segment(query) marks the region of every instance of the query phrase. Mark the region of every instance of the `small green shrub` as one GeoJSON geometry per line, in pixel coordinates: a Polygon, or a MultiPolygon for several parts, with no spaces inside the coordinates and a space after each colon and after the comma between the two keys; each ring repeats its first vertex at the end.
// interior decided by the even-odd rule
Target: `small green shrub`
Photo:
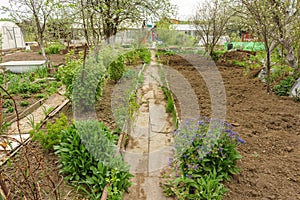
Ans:
{"type": "Polygon", "coordinates": [[[88,120],[88,121],[77,122],[63,131],[60,143],[55,148],[55,152],[60,158],[61,168],[60,172],[64,174],[66,179],[73,185],[77,187],[77,190],[84,192],[89,199],[100,199],[105,186],[109,183],[108,191],[110,199],[122,199],[123,192],[130,187],[131,183],[129,180],[132,176],[129,172],[129,168],[125,163],[120,156],[116,156],[115,146],[114,145],[117,141],[117,136],[115,135],[102,123],[95,121],[88,120]]]}
{"type": "Polygon", "coordinates": [[[291,76],[286,77],[283,81],[282,79],[278,84],[274,86],[274,90],[277,95],[282,96],[288,96],[292,87],[294,84],[296,80],[291,76]]]}
{"type": "Polygon", "coordinates": [[[216,120],[210,120],[204,117],[198,119],[188,121],[181,126],[177,130],[174,134],[175,146],[175,152],[174,159],[171,159],[169,163],[175,173],[171,176],[174,177],[163,186],[166,195],[171,196],[175,196],[181,199],[221,199],[226,190],[221,183],[221,181],[230,180],[230,175],[239,173],[239,169],[237,166],[237,162],[241,157],[236,149],[237,145],[245,143],[236,132],[233,132],[230,125],[216,120]]]}
{"type": "Polygon", "coordinates": [[[46,95],[42,93],[38,93],[40,94],[36,94],[35,93],[34,98],[38,99],[42,99],[46,97],[46,95]]]}
{"type": "Polygon", "coordinates": [[[33,84],[35,83],[31,84],[30,83],[28,90],[30,93],[36,93],[41,92],[41,86],[37,84],[33,84]]]}
{"type": "Polygon", "coordinates": [[[221,56],[222,55],[227,51],[214,51],[213,53],[212,51],[211,59],[215,61],[219,60],[219,59],[221,56]]]}
{"type": "MultiPolygon", "coordinates": [[[[44,48],[46,54],[60,54],[60,51],[65,48],[63,45],[59,44],[54,44],[48,47],[44,48]]],[[[41,56],[42,52],[41,49],[40,51],[39,49],[38,54],[40,54],[41,56]]]]}
{"type": "Polygon", "coordinates": [[[19,104],[21,107],[26,107],[31,104],[27,101],[20,101],[19,104]]]}
{"type": "Polygon", "coordinates": [[[243,61],[239,62],[241,61],[233,60],[232,64],[237,66],[244,67],[246,66],[246,63],[243,61]]]}
{"type": "Polygon", "coordinates": [[[155,57],[159,57],[161,55],[166,55],[170,56],[175,55],[175,52],[171,51],[163,50],[158,50],[157,52],[156,50],[155,57]]]}
{"type": "Polygon", "coordinates": [[[13,100],[9,99],[8,99],[4,100],[4,102],[2,104],[3,109],[4,108],[9,108],[7,107],[13,106],[13,100]]]}
{"type": "Polygon", "coordinates": [[[39,130],[39,124],[37,124],[36,128],[30,132],[31,136],[33,139],[34,140],[39,141],[44,149],[49,150],[53,150],[53,146],[56,145],[58,145],[60,141],[62,131],[67,129],[68,125],[68,121],[66,116],[62,113],[61,113],[59,117],[59,118],[56,119],[55,123],[51,124],[53,123],[48,122],[46,126],[46,132],[39,130]]]}
{"type": "Polygon", "coordinates": [[[31,97],[31,95],[27,93],[23,94],[21,94],[21,96],[22,98],[27,99],[31,97]]]}
{"type": "Polygon", "coordinates": [[[5,113],[10,113],[14,112],[14,107],[13,106],[9,106],[8,108],[7,106],[7,110],[6,108],[5,113]]]}
{"type": "Polygon", "coordinates": [[[111,63],[108,70],[110,79],[115,81],[116,82],[122,77],[125,70],[125,65],[123,56],[120,56],[119,58],[111,63]]]}
{"type": "Polygon", "coordinates": [[[151,62],[151,51],[150,53],[149,49],[145,48],[141,48],[143,49],[138,49],[137,52],[138,54],[140,59],[142,59],[142,61],[148,64],[151,62]]]}

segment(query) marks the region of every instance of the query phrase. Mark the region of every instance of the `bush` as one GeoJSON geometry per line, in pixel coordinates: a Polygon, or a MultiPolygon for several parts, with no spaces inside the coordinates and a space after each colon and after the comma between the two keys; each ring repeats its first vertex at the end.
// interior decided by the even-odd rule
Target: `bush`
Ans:
{"type": "Polygon", "coordinates": [[[170,161],[170,165],[174,171],[174,179],[164,185],[164,191],[169,196],[176,196],[182,199],[221,199],[226,190],[221,183],[221,181],[230,180],[230,175],[239,173],[239,168],[236,166],[238,161],[241,157],[235,148],[239,144],[245,143],[236,132],[232,132],[230,125],[216,120],[209,120],[206,118],[200,118],[197,120],[192,120],[185,123],[174,133],[175,145],[175,154],[174,159],[170,161]]]}
{"type": "Polygon", "coordinates": [[[117,136],[112,133],[104,124],[99,122],[89,120],[91,121],[77,122],[65,130],[62,135],[60,145],[55,146],[56,154],[60,157],[61,167],[61,173],[65,174],[65,178],[72,184],[77,187],[78,190],[83,192],[91,199],[100,199],[105,186],[109,183],[108,192],[109,199],[122,199],[123,192],[130,187],[131,183],[129,179],[133,176],[129,173],[129,169],[120,156],[115,156],[116,153],[114,144],[117,142],[117,136]]]}
{"type": "MultiPolygon", "coordinates": [[[[50,45],[50,46],[45,48],[45,53],[48,54],[60,54],[60,51],[66,47],[60,44],[52,44],[54,45],[50,45]]],[[[38,54],[40,54],[41,56],[42,53],[40,49],[38,52],[38,54]]]]}
{"type": "Polygon", "coordinates": [[[108,70],[109,74],[109,77],[116,82],[122,78],[120,77],[122,77],[125,70],[125,65],[123,56],[119,56],[117,60],[113,61],[110,65],[108,70]]]}
{"type": "Polygon", "coordinates": [[[39,130],[39,126],[41,125],[37,124],[36,128],[30,132],[32,139],[40,142],[43,148],[44,148],[47,150],[53,150],[53,146],[56,145],[58,145],[60,141],[62,131],[68,128],[68,121],[66,116],[64,114],[60,114],[59,118],[57,118],[54,124],[48,122],[46,126],[46,132],[39,130]]]}
{"type": "Polygon", "coordinates": [[[278,84],[274,86],[274,90],[277,95],[282,96],[288,96],[292,87],[294,84],[296,80],[291,76],[286,77],[283,81],[282,79],[278,84]]]}
{"type": "Polygon", "coordinates": [[[139,56],[140,59],[144,62],[148,64],[151,62],[151,52],[148,50],[150,49],[144,48],[140,49],[138,49],[137,52],[139,56]]]}

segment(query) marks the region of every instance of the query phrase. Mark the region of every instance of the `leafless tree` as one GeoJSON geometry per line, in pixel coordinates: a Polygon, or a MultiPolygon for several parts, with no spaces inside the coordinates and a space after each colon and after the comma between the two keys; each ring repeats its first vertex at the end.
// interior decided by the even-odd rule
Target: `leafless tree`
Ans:
{"type": "Polygon", "coordinates": [[[198,38],[204,43],[205,49],[211,56],[219,40],[221,36],[225,34],[226,30],[226,26],[232,16],[234,16],[236,12],[230,9],[231,2],[226,0],[207,0],[199,4],[195,14],[192,19],[193,23],[196,26],[198,38]]]}

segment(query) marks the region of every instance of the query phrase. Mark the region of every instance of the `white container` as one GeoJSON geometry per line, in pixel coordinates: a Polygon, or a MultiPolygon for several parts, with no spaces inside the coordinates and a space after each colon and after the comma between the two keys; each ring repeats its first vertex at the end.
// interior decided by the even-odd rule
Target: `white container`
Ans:
{"type": "Polygon", "coordinates": [[[33,61],[11,61],[3,63],[0,64],[0,66],[6,68],[4,69],[12,72],[15,73],[23,73],[33,71],[39,68],[47,67],[46,66],[46,61],[44,60],[35,60],[33,61]]]}

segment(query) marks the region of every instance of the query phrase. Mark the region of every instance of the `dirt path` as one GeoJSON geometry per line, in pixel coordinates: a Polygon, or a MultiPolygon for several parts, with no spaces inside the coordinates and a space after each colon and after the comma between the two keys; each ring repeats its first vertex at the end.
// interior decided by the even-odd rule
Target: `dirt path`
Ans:
{"type": "Polygon", "coordinates": [[[164,167],[168,165],[169,158],[172,157],[173,147],[172,131],[174,128],[172,125],[172,119],[166,112],[166,104],[163,93],[157,81],[160,80],[159,71],[159,66],[153,61],[147,68],[144,73],[145,80],[142,88],[140,89],[138,97],[140,102],[140,107],[136,117],[134,123],[130,136],[130,141],[126,150],[125,159],[131,166],[130,170],[135,176],[133,179],[134,185],[129,189],[129,193],[125,194],[124,200],[142,199],[149,200],[160,200],[169,199],[164,196],[159,184],[161,171],[164,167]]]}
{"type": "MultiPolygon", "coordinates": [[[[259,79],[249,79],[244,77],[244,68],[217,66],[222,76],[226,91],[226,121],[235,124],[235,131],[239,132],[246,141],[245,145],[238,147],[243,157],[238,165],[242,170],[241,174],[234,176],[230,183],[226,183],[226,187],[230,190],[223,199],[226,200],[238,200],[247,199],[254,200],[281,199],[296,200],[300,199],[300,112],[300,103],[286,97],[279,97],[273,94],[267,94],[264,86],[259,79]]],[[[208,90],[202,77],[197,73],[195,68],[189,62],[185,61],[179,56],[173,56],[171,57],[164,57],[163,60],[169,59],[168,65],[182,74],[190,83],[194,89],[199,101],[201,115],[211,116],[211,103],[208,90]]],[[[188,60],[193,59],[192,56],[188,60]]]]}

